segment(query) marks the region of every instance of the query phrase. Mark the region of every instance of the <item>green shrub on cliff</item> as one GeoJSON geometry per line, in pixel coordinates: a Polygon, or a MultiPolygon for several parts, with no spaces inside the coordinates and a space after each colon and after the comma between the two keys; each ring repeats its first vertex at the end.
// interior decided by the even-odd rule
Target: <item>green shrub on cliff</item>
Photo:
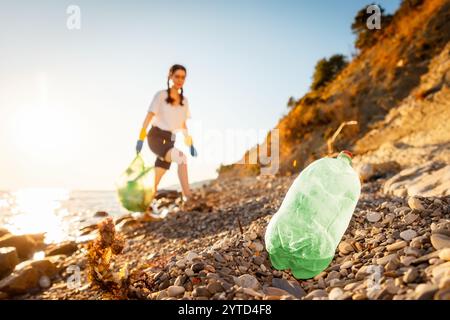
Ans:
{"type": "Polygon", "coordinates": [[[316,90],[323,86],[335,78],[335,77],[348,63],[348,62],[345,56],[341,54],[335,54],[328,59],[324,58],[318,61],[315,67],[315,70],[313,76],[313,81],[311,85],[311,90],[316,90]]]}

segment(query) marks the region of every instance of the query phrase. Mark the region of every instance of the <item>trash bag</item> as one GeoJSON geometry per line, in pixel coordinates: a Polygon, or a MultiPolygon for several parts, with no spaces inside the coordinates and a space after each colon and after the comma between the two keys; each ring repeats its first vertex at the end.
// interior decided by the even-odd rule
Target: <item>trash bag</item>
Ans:
{"type": "Polygon", "coordinates": [[[153,182],[154,166],[146,166],[144,160],[140,154],[137,154],[136,156],[129,166],[116,181],[116,187],[119,200],[123,207],[132,212],[145,212],[154,197],[155,193],[153,186],[153,182]]]}

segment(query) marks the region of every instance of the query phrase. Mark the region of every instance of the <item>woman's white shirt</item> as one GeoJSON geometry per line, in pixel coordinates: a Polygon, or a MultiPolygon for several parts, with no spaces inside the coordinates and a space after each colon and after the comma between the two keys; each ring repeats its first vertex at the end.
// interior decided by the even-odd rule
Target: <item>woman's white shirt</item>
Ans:
{"type": "Polygon", "coordinates": [[[159,90],[154,96],[152,101],[148,109],[148,112],[153,112],[155,115],[152,120],[151,124],[165,130],[167,130],[172,132],[183,129],[183,124],[187,119],[191,117],[188,99],[184,96],[183,106],[179,105],[175,106],[169,104],[165,100],[168,96],[167,90],[159,90]]]}

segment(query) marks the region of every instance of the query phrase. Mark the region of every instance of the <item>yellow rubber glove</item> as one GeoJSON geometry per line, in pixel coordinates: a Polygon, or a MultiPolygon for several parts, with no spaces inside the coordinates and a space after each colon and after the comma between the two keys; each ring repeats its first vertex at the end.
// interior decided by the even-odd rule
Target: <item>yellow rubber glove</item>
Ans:
{"type": "Polygon", "coordinates": [[[143,141],[145,140],[147,133],[145,128],[142,128],[140,132],[139,138],[136,144],[136,153],[140,153],[142,149],[143,145],[143,141]]]}
{"type": "Polygon", "coordinates": [[[186,135],[184,139],[184,143],[188,146],[191,146],[193,144],[192,137],[190,135],[186,135]]]}
{"type": "Polygon", "coordinates": [[[139,139],[140,140],[144,141],[147,135],[146,129],[144,128],[142,128],[140,132],[139,139]]]}

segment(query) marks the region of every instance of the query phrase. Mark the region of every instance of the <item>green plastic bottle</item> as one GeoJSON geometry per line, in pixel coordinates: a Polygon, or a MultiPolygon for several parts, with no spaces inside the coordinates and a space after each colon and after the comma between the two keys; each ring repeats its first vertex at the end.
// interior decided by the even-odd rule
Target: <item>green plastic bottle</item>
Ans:
{"type": "Polygon", "coordinates": [[[272,217],[267,227],[265,235],[265,244],[273,267],[278,270],[291,269],[293,275],[298,279],[307,279],[315,276],[328,267],[334,257],[335,251],[344,233],[348,226],[360,195],[361,187],[359,177],[351,165],[352,154],[348,151],[342,151],[337,158],[322,158],[312,163],[301,172],[290,187],[279,209],[272,217]]]}

